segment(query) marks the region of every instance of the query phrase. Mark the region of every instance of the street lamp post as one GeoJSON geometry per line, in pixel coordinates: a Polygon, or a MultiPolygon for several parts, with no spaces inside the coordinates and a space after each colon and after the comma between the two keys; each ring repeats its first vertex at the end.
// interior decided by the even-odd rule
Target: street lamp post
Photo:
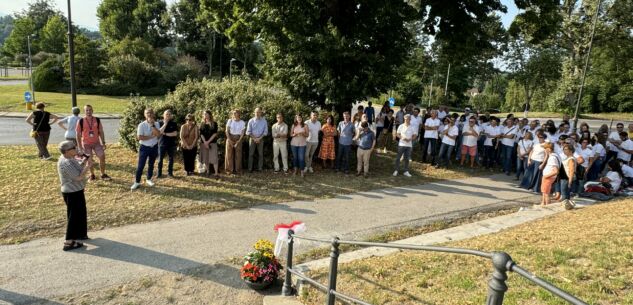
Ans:
{"type": "Polygon", "coordinates": [[[445,87],[445,91],[444,94],[446,98],[447,96],[447,89],[449,80],[451,64],[449,62],[448,69],[446,79],[445,87]]]}
{"type": "Polygon", "coordinates": [[[32,61],[31,48],[31,44],[30,39],[32,35],[30,34],[28,35],[27,36],[27,43],[28,53],[29,69],[30,87],[32,95],[32,100],[35,101],[35,93],[33,81],[32,70],[32,61]]]}
{"type": "Polygon", "coordinates": [[[229,81],[232,81],[232,66],[233,62],[237,60],[238,59],[232,58],[231,57],[229,68],[229,81]]]}
{"type": "Polygon", "coordinates": [[[68,10],[68,43],[69,51],[70,83],[71,95],[72,107],[76,107],[77,105],[76,95],[75,80],[74,53],[74,47],[73,30],[71,16],[71,1],[67,0],[68,10]]]}

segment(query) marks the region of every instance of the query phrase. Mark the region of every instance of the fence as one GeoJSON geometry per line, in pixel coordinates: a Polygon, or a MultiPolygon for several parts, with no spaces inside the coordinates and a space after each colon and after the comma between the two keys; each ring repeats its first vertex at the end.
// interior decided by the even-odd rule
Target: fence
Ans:
{"type": "Polygon", "coordinates": [[[0,77],[26,77],[30,76],[30,71],[28,68],[20,67],[16,67],[0,66],[0,77]]]}
{"type": "Polygon", "coordinates": [[[573,305],[588,305],[581,300],[533,274],[517,265],[506,252],[486,252],[470,249],[400,244],[367,242],[340,240],[336,237],[331,240],[294,235],[294,232],[290,231],[289,236],[285,278],[282,290],[282,295],[289,296],[293,294],[292,281],[293,274],[327,294],[327,305],[334,305],[336,300],[343,301],[350,304],[372,305],[364,301],[341,293],[336,290],[337,285],[339,246],[343,244],[367,247],[378,247],[426,251],[477,256],[492,260],[493,269],[492,276],[488,283],[488,291],[486,305],[502,305],[505,293],[508,289],[506,283],[508,271],[513,272],[573,305]],[[329,273],[327,286],[316,281],[293,268],[292,262],[294,239],[298,239],[331,244],[329,273]]]}

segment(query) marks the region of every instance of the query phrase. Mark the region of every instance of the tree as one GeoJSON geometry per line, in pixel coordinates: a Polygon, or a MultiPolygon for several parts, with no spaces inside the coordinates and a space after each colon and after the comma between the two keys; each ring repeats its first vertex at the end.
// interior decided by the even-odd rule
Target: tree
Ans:
{"type": "Polygon", "coordinates": [[[12,16],[6,15],[8,16],[4,16],[0,17],[0,46],[4,43],[5,39],[9,36],[13,28],[13,24],[14,20],[12,16]]]}
{"type": "MultiPolygon", "coordinates": [[[[3,52],[8,55],[13,56],[20,54],[28,54],[27,36],[36,33],[35,23],[31,18],[25,17],[15,19],[13,29],[11,33],[3,45],[3,52]]],[[[31,44],[31,51],[33,55],[39,51],[37,44],[31,44]]]]}
{"type": "Polygon", "coordinates": [[[132,39],[137,38],[141,38],[154,47],[163,47],[167,45],[169,41],[167,33],[169,26],[169,21],[167,11],[167,6],[164,0],[103,0],[97,8],[97,16],[100,21],[100,31],[108,43],[120,41],[127,37],[132,39]]]}
{"type": "Polygon", "coordinates": [[[61,17],[57,15],[51,17],[41,31],[40,39],[39,44],[41,50],[49,53],[60,54],[64,52],[67,35],[67,24],[65,24],[61,17]]]}
{"type": "Polygon", "coordinates": [[[132,39],[127,37],[122,40],[111,46],[108,51],[108,56],[113,57],[127,55],[132,55],[143,61],[144,61],[152,65],[158,65],[158,60],[157,51],[147,42],[140,38],[136,38],[132,39]]]}
{"type": "MultiPolygon", "coordinates": [[[[104,51],[100,47],[99,42],[88,39],[85,35],[78,35],[74,37],[75,53],[75,63],[74,67],[75,75],[75,83],[78,88],[95,87],[100,79],[104,77],[104,72],[103,65],[105,61],[104,51]]],[[[70,65],[68,56],[66,56],[64,62],[64,70],[66,78],[69,79],[69,67],[70,65]]]]}

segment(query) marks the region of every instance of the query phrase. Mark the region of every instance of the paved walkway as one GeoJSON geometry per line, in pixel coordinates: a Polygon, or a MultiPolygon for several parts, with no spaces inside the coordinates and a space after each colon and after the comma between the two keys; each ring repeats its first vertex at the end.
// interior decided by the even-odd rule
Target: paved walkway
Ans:
{"type": "MultiPolygon", "coordinates": [[[[241,257],[258,238],[274,239],[273,227],[276,223],[303,220],[307,225],[309,235],[324,237],[336,235],[348,238],[358,238],[369,233],[401,225],[422,223],[477,209],[485,209],[510,203],[538,200],[535,195],[514,187],[510,178],[502,175],[446,181],[418,186],[386,189],[341,196],[331,199],[312,201],[301,201],[259,206],[248,209],[227,211],[200,216],[133,225],[90,233],[92,239],[83,250],[68,252],[61,251],[61,238],[42,239],[18,245],[0,246],[0,304],[3,300],[11,303],[24,304],[52,297],[96,289],[139,278],[142,275],[154,275],[166,272],[178,272],[203,265],[211,265],[230,271],[239,272],[234,267],[221,263],[228,258],[241,257]]],[[[308,245],[302,244],[296,248],[306,249],[308,245]]],[[[211,279],[221,284],[223,279],[211,279]]]]}
{"type": "MultiPolygon", "coordinates": [[[[32,112],[30,111],[25,110],[24,112],[14,112],[0,111],[0,119],[1,117],[12,118],[24,118],[24,119],[32,112]]],[[[101,119],[120,119],[121,115],[119,114],[103,113],[95,113],[96,114],[93,114],[101,119]]],[[[69,113],[53,113],[56,115],[60,117],[61,118],[72,115],[69,113]]],[[[81,116],[83,117],[83,113],[81,116]]]]}

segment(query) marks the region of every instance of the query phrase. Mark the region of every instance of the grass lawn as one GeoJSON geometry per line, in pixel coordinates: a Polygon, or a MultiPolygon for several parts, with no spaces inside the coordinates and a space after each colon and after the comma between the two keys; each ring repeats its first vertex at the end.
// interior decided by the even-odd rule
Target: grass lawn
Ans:
{"type": "MultiPolygon", "coordinates": [[[[624,199],[582,209],[561,213],[548,218],[522,225],[499,233],[447,244],[447,246],[472,248],[488,251],[499,250],[508,252],[519,265],[591,304],[633,304],[633,213],[631,209],[633,199],[624,199]]],[[[366,259],[339,266],[338,289],[347,294],[358,297],[372,304],[484,304],[487,292],[487,282],[491,275],[492,267],[489,261],[475,257],[407,251],[392,255],[366,259]]],[[[515,274],[509,273],[508,287],[504,304],[568,304],[515,274]]],[[[303,297],[303,301],[308,305],[324,304],[324,295],[311,287],[303,297]]],[[[327,270],[320,270],[312,273],[322,284],[327,282],[327,270]]]]}
{"type": "MultiPolygon", "coordinates": [[[[77,94],[77,105],[81,107],[86,104],[91,104],[94,108],[95,113],[101,113],[118,114],[122,113],[128,102],[128,97],[120,97],[92,95],[77,94]]],[[[24,101],[24,91],[30,91],[28,85],[8,85],[6,86],[0,86],[0,111],[21,112],[27,113],[24,101]]],[[[37,101],[45,102],[47,106],[46,110],[50,112],[57,113],[66,114],[70,113],[71,103],[71,95],[67,93],[37,92],[36,90],[35,96],[37,101]]]]}
{"type": "Polygon", "coordinates": [[[27,80],[30,78],[27,76],[0,76],[0,80],[27,80]]]}
{"type": "MultiPolygon", "coordinates": [[[[132,193],[129,188],[133,180],[137,154],[116,145],[107,147],[107,172],[114,179],[110,182],[100,181],[89,183],[86,189],[90,230],[94,230],[161,219],[201,214],[228,209],[249,207],[260,204],[331,197],[336,195],[396,186],[418,184],[445,179],[462,178],[474,175],[490,174],[489,172],[437,169],[415,161],[409,165],[413,178],[392,177],[394,153],[372,155],[371,166],[372,177],[366,179],[351,175],[347,177],[332,171],[321,172],[320,167],[315,166],[316,173],[302,180],[291,175],[275,174],[270,171],[239,176],[224,176],[218,181],[200,176],[184,177],[182,171],[182,164],[179,160],[175,166],[177,178],[155,180],[158,184],[152,188],[143,187],[132,193]]],[[[0,198],[4,198],[4,202],[0,202],[0,244],[18,243],[46,236],[62,237],[66,223],[64,203],[59,192],[59,185],[55,161],[42,161],[37,158],[36,147],[32,146],[0,146],[0,198]]],[[[52,144],[49,149],[56,158],[55,148],[52,144]]],[[[419,155],[414,155],[414,160],[419,160],[419,155]]],[[[354,157],[351,164],[355,167],[354,157]]]]}

